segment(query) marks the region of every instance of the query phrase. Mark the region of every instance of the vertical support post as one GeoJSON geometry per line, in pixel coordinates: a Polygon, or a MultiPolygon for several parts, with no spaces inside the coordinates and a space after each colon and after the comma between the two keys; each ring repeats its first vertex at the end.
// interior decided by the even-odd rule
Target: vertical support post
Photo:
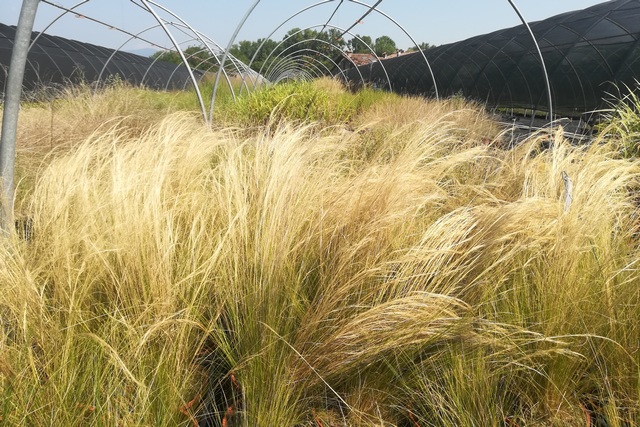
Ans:
{"type": "Polygon", "coordinates": [[[529,132],[531,133],[533,130],[535,120],[537,111],[536,109],[532,109],[531,122],[530,120],[529,132]]]}
{"type": "Polygon", "coordinates": [[[14,168],[18,119],[24,74],[35,17],[40,0],[23,0],[14,42],[5,92],[3,117],[2,122],[2,133],[0,139],[0,173],[2,177],[2,198],[0,202],[0,228],[5,235],[10,232],[13,221],[14,183],[14,168]]]}

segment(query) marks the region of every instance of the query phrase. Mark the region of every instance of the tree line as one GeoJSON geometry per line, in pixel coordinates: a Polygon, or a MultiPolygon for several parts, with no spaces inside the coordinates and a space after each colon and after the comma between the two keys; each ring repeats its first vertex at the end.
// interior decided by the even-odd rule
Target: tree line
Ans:
{"type": "MultiPolygon", "coordinates": [[[[391,37],[384,35],[373,40],[371,36],[365,35],[356,35],[346,41],[341,31],[333,28],[322,31],[295,28],[288,31],[280,42],[270,39],[260,39],[253,41],[244,40],[232,46],[229,53],[247,65],[251,62],[251,68],[258,72],[263,72],[268,69],[270,64],[279,60],[296,61],[302,63],[307,62],[311,59],[318,63],[319,69],[330,70],[334,68],[334,62],[341,56],[341,52],[348,51],[354,53],[375,54],[381,57],[387,54],[393,54],[399,51],[395,41],[391,37]]],[[[190,66],[195,69],[210,71],[217,69],[217,62],[206,48],[200,46],[189,46],[183,52],[190,66]]],[[[150,57],[177,64],[183,63],[177,51],[158,51],[150,57]]],[[[428,43],[422,43],[407,50],[424,50],[434,47],[428,43]]]]}

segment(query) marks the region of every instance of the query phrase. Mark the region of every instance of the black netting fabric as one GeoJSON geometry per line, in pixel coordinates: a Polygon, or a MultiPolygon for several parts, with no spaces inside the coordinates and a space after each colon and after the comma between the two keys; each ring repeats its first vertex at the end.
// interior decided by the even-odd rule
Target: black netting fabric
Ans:
{"type": "MultiPolygon", "coordinates": [[[[58,86],[81,81],[92,83],[97,82],[100,76],[101,81],[117,78],[135,85],[142,85],[156,89],[181,89],[189,84],[189,74],[185,67],[121,51],[117,52],[111,49],[54,36],[43,34],[29,52],[24,81],[24,89],[28,91],[43,87],[58,86]]],[[[0,94],[4,92],[16,28],[11,26],[0,24],[0,94]]],[[[32,40],[38,35],[35,31],[32,35],[32,40]]]]}
{"type": "MultiPolygon", "coordinates": [[[[611,0],[586,9],[562,14],[530,25],[541,49],[549,76],[554,110],[560,114],[574,116],[602,108],[606,105],[604,100],[626,87],[634,87],[640,74],[640,0],[611,0]]],[[[528,108],[548,112],[547,94],[543,72],[536,48],[525,26],[521,25],[434,48],[424,52],[432,68],[440,95],[444,97],[460,94],[483,102],[490,106],[510,108],[528,108]]],[[[384,87],[388,86],[384,68],[389,76],[394,91],[418,95],[433,96],[435,92],[433,80],[422,55],[415,53],[384,60],[359,68],[367,82],[384,87]]],[[[360,80],[359,74],[351,69],[347,76],[356,83],[360,80]]]]}

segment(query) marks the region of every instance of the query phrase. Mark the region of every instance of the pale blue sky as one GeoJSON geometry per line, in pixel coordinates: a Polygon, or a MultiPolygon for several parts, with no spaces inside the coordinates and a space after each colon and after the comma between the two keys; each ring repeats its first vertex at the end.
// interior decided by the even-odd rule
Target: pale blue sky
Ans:
{"type": "MultiPolygon", "coordinates": [[[[404,27],[417,42],[440,44],[452,42],[504,28],[518,25],[520,21],[507,0],[383,0],[379,8],[404,27]]],[[[178,15],[192,26],[222,46],[226,46],[237,25],[255,0],[155,0],[178,15]]],[[[237,40],[254,40],[268,36],[275,28],[292,15],[304,8],[321,2],[317,0],[262,0],[240,32],[237,40]]],[[[156,24],[151,17],[129,0],[92,0],[77,9],[78,14],[88,16],[105,21],[114,26],[136,33],[156,24]]],[[[117,47],[130,37],[90,22],[86,19],[69,14],[53,26],[48,33],[110,47],[117,47]]],[[[528,21],[536,21],[564,12],[585,8],[603,2],[599,0],[514,0],[518,7],[528,21]]],[[[411,39],[392,22],[377,13],[373,13],[352,29],[354,33],[373,36],[390,35],[401,49],[412,45],[411,39]]],[[[272,38],[280,40],[286,30],[295,27],[304,27],[325,24],[340,2],[333,0],[313,8],[288,22],[272,38]]],[[[348,28],[366,12],[366,7],[351,0],[344,0],[330,23],[341,28],[348,28]]],[[[0,0],[0,23],[16,25],[22,1],[18,0],[0,0]]],[[[45,3],[40,4],[35,30],[41,30],[61,11],[45,3]]],[[[164,46],[170,45],[168,39],[155,29],[145,33],[146,38],[164,46]]],[[[126,50],[139,49],[149,47],[145,42],[137,41],[127,44],[126,50]]],[[[71,7],[81,0],[53,0],[53,3],[71,7]]],[[[186,46],[191,42],[178,31],[176,37],[186,46]]],[[[373,4],[375,0],[359,0],[360,3],[373,4]]]]}

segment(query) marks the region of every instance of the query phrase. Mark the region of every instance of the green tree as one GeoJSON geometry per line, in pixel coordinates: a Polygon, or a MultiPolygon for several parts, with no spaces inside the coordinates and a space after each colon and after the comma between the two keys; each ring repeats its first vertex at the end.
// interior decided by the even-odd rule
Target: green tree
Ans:
{"type": "Polygon", "coordinates": [[[158,59],[158,60],[175,64],[181,64],[182,60],[178,52],[170,50],[163,51],[158,51],[149,56],[154,59],[158,59]]]}
{"type": "Polygon", "coordinates": [[[417,46],[413,46],[408,49],[408,51],[412,52],[413,51],[419,51],[417,50],[425,51],[436,47],[436,46],[426,42],[422,42],[417,46]]]}
{"type": "Polygon", "coordinates": [[[369,46],[373,48],[373,42],[371,36],[362,36],[355,34],[357,35],[348,42],[348,47],[351,52],[356,53],[371,53],[369,46]]]}
{"type": "MultiPolygon", "coordinates": [[[[322,32],[312,29],[302,29],[295,28],[287,32],[283,40],[281,52],[288,56],[294,56],[298,52],[305,57],[312,56],[317,62],[322,64],[321,69],[328,70],[334,69],[335,65],[330,58],[335,58],[341,55],[342,52],[347,44],[343,39],[339,30],[332,28],[322,32]]],[[[308,62],[301,58],[301,67],[303,62],[308,62]]]]}
{"type": "MultiPolygon", "coordinates": [[[[208,49],[202,46],[188,46],[183,52],[184,55],[191,68],[207,71],[211,71],[217,67],[217,62],[208,49]]],[[[169,50],[161,51],[156,52],[149,57],[174,64],[182,64],[182,59],[180,55],[177,51],[169,50]]]]}
{"type": "Polygon", "coordinates": [[[236,44],[234,44],[230,50],[230,54],[239,60],[247,64],[249,63],[256,51],[259,44],[256,42],[244,40],[236,44]]]}
{"type": "Polygon", "coordinates": [[[345,41],[341,31],[334,28],[332,28],[320,34],[324,37],[326,34],[326,40],[334,46],[334,50],[336,49],[343,50],[347,46],[347,42],[345,41]]]}
{"type": "Polygon", "coordinates": [[[384,35],[379,37],[375,40],[374,48],[375,52],[378,56],[384,56],[385,53],[390,54],[395,53],[397,49],[395,41],[388,36],[384,35]]]}
{"type": "MultiPolygon", "coordinates": [[[[278,44],[276,41],[269,39],[259,39],[256,41],[249,41],[245,40],[233,45],[229,52],[239,60],[248,65],[253,58],[254,62],[250,65],[253,70],[258,71],[262,68],[267,58],[271,52],[275,50],[278,44]]],[[[277,54],[275,53],[270,57],[272,58],[277,54]]]]}

